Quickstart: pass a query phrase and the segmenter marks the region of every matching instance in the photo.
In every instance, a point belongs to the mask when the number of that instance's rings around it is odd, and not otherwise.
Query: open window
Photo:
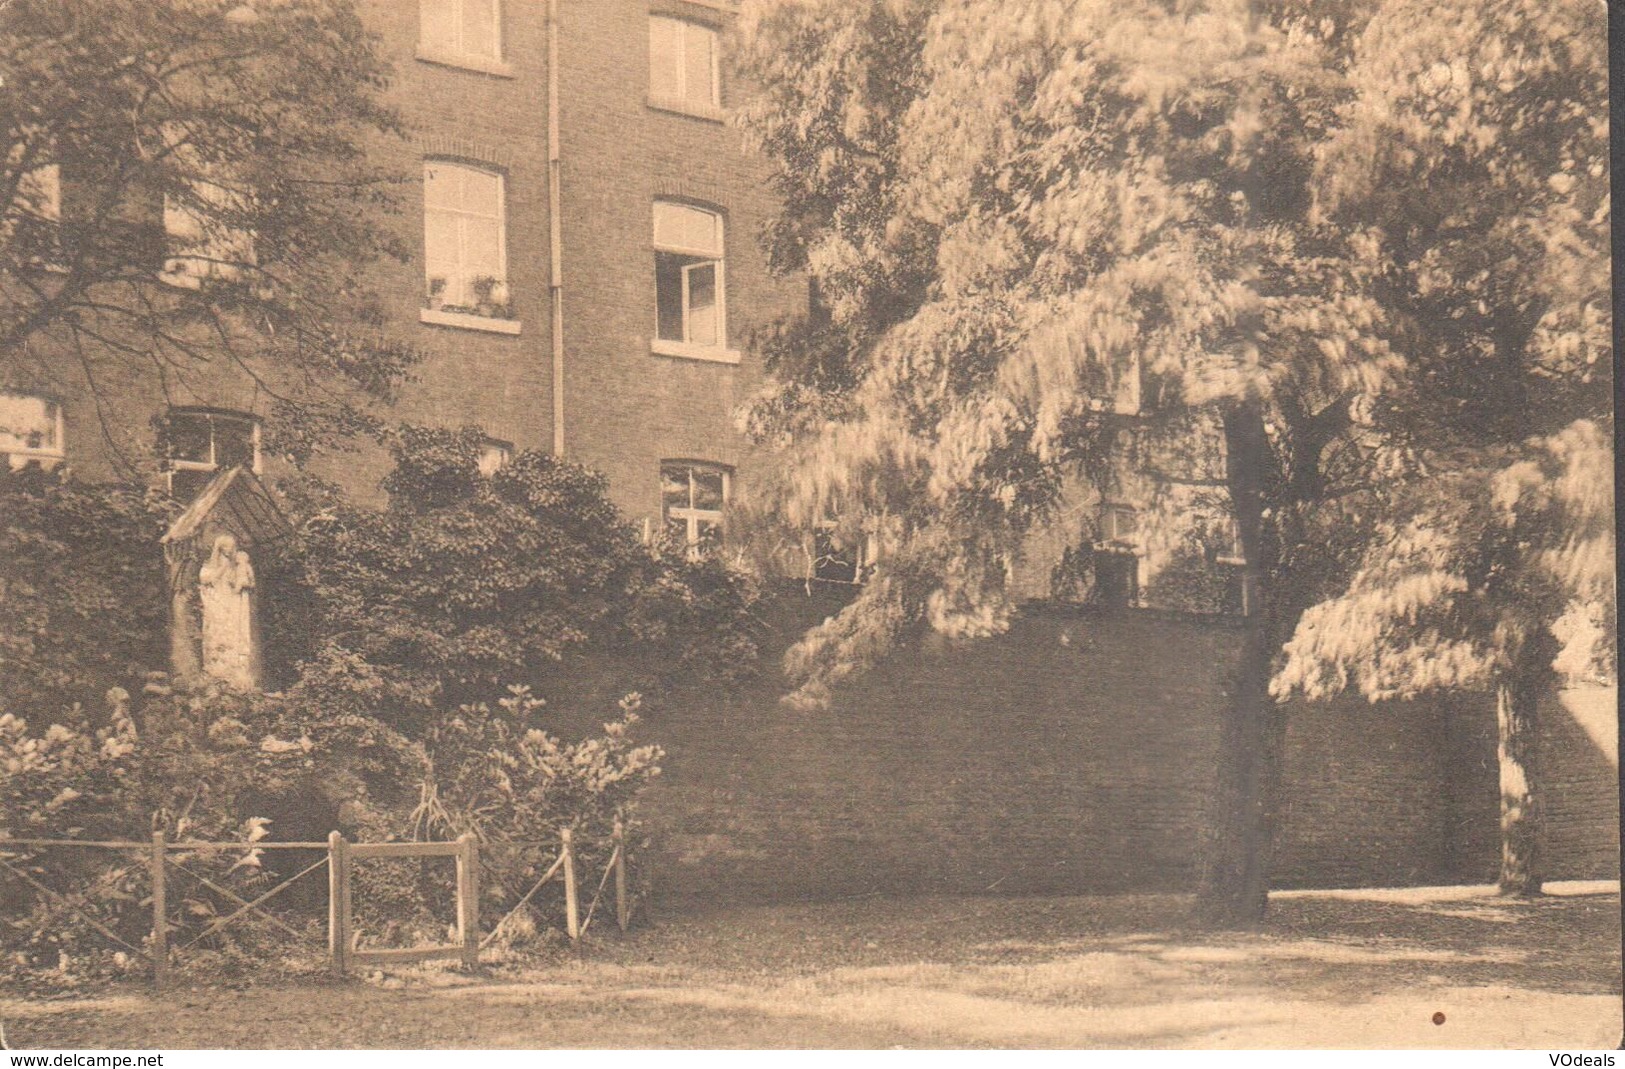
[[[1094,548],[1095,600],[1106,605],[1124,606],[1136,604],[1140,594],[1140,516],[1134,508],[1123,503],[1107,502],[1102,504],[1099,515],[1099,536]]]
[[[726,351],[724,224],[719,213],[671,201],[654,203],[655,274],[657,315],[655,350],[670,355],[706,356]]]

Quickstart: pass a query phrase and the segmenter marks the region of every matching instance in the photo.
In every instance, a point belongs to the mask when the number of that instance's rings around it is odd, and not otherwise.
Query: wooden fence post
[[[615,879],[616,909],[618,927],[624,933],[629,927],[629,907],[627,883],[627,873],[626,844],[623,824],[618,819],[614,825],[613,834],[616,864]]]
[[[331,832],[328,840],[329,858],[329,944],[333,972],[336,977],[343,978],[348,972],[351,939],[350,882],[349,844],[337,830]]]
[[[152,937],[153,980],[155,989],[161,990],[166,986],[168,978],[168,945],[166,888],[165,873],[166,835],[163,830],[153,831],[149,862],[149,870],[152,886],[153,932]]]
[[[462,848],[457,856],[458,922],[460,941],[462,945],[462,964],[471,969],[479,964],[479,899],[478,842],[472,833],[465,833],[458,838]]]
[[[562,828],[560,834],[565,884],[567,933],[572,942],[579,940],[580,932],[578,909],[578,900],[571,828]]]

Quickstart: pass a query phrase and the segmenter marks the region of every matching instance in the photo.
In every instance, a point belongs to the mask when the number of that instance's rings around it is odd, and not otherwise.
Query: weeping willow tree
[[[1201,914],[1218,923],[1249,923],[1263,915],[1284,723],[1271,680],[1306,611],[1343,590],[1418,466],[1461,448],[1415,431],[1446,396],[1411,382],[1463,357],[1442,349],[1417,364],[1410,343],[1428,309],[1403,306],[1407,260],[1395,267],[1381,227],[1350,226],[1341,212],[1359,213],[1357,191],[1390,190],[1403,218],[1407,183],[1429,181],[1427,168],[1405,171],[1406,148],[1392,149],[1393,170],[1359,184],[1348,173],[1363,166],[1348,132],[1390,88],[1352,76],[1358,63],[1408,62],[1382,26],[1337,4],[1070,0],[790,0],[745,5],[742,72],[763,89],[740,118],[774,164],[783,210],[766,234],[772,264],[811,276],[814,311],[764,344],[773,379],[751,406],[750,429],[783,452],[770,508],[792,526],[836,522],[874,541],[885,563],[851,606],[808,633],[786,658],[801,704],[821,704],[835,682],[874,663],[916,622],[966,637],[998,633],[1013,613],[1007,576],[1035,525],[1053,511],[1067,473],[1133,463],[1146,436],[1211,425],[1254,597],[1220,727],[1220,755],[1198,895]]]
[[[1488,689],[1496,696],[1502,811],[1501,888],[1519,895],[1541,890],[1536,703],[1558,672],[1609,674],[1615,632],[1611,344],[1605,10],[1600,3],[1497,3],[1385,4],[1362,37],[1349,70],[1350,96],[1320,159],[1321,204],[1329,217],[1360,233],[1367,255],[1382,265],[1375,290],[1412,367],[1402,389],[1389,397],[1391,435],[1404,435],[1416,458],[1407,479],[1387,493],[1385,512],[1346,591],[1311,610],[1288,645],[1276,692],[1326,696],[1350,687],[1375,700],[1445,689]]]

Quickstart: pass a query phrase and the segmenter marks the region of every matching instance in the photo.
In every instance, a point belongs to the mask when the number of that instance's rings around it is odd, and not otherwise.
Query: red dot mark
[[[1436,1025],[1443,1025],[1447,1019],[1443,1012],[1435,1012],[1432,1016],[1432,1022]]]

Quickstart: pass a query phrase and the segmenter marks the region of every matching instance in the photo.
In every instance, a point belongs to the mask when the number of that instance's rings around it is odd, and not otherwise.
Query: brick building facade
[[[396,70],[388,96],[404,117],[410,136],[373,145],[373,160],[407,181],[400,214],[385,220],[417,254],[409,264],[379,264],[372,281],[384,301],[388,332],[425,354],[388,418],[447,427],[479,426],[490,438],[493,463],[509,450],[538,449],[559,453],[607,474],[612,497],[631,522],[657,530],[664,520],[706,536],[749,461],[733,415],[761,373],[745,342],[753,327],[795,310],[805,295],[801,284],[769,277],[754,237],[770,204],[762,170],[724,119],[735,88],[725,84],[720,52],[733,4],[711,0],[363,0],[360,11]],[[245,434],[250,449],[270,400],[250,377],[221,369],[163,385],[138,376],[100,390],[118,404],[100,406],[70,371],[48,383],[0,382],[13,435],[0,441],[0,452],[69,464],[86,479],[155,468],[153,418],[176,410],[210,440],[199,466],[217,464]],[[365,447],[317,468],[362,495],[372,492],[388,463],[381,451]],[[688,478],[685,516],[676,516],[679,476]],[[274,473],[275,459],[255,458]]]

